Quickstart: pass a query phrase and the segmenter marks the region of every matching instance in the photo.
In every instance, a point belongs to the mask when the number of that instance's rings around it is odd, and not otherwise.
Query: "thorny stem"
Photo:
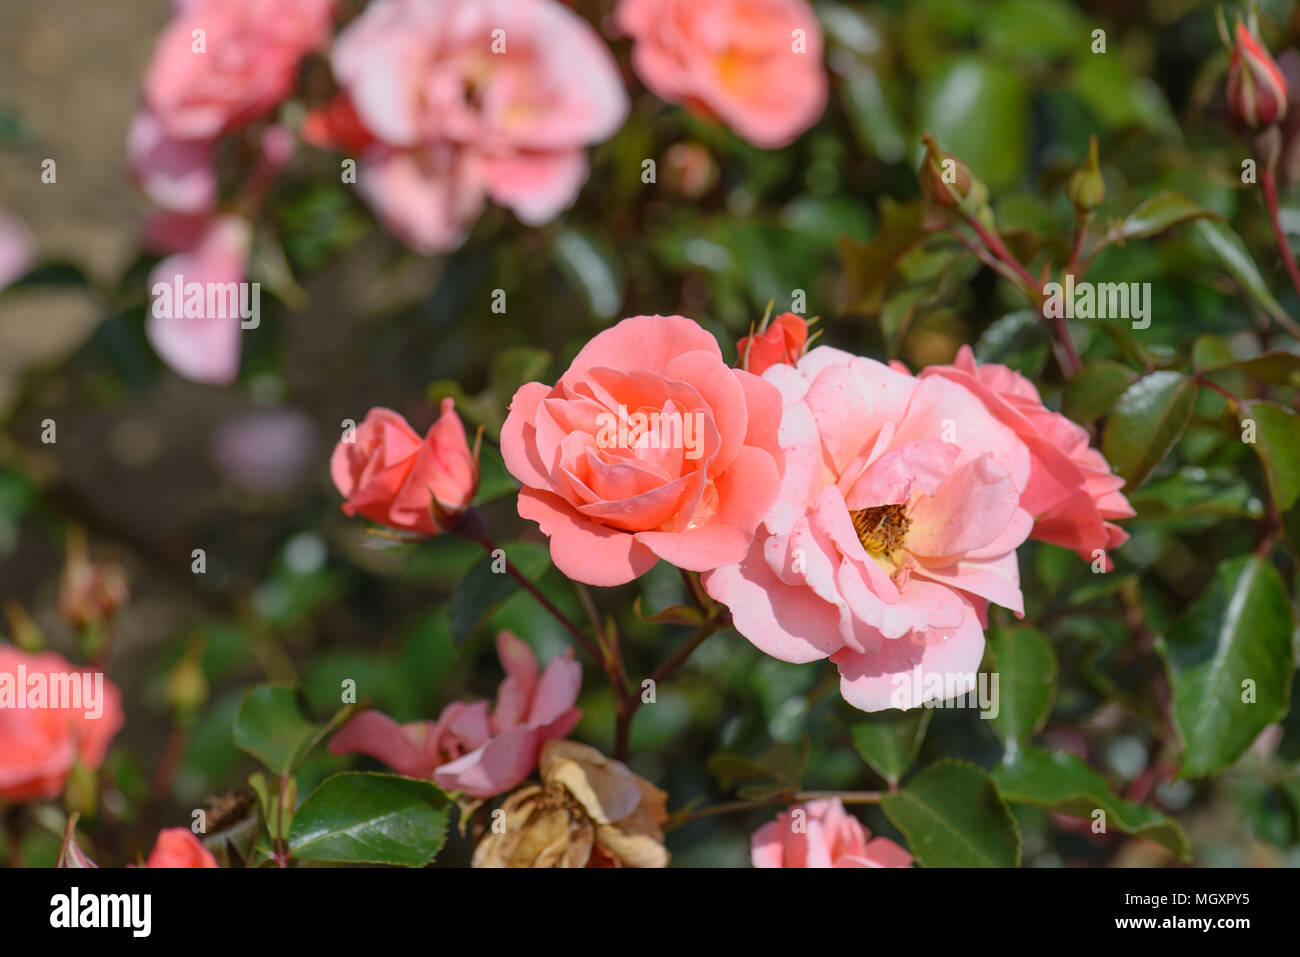
[[[1265,164],[1260,176],[1260,188],[1269,217],[1276,244],[1291,281],[1298,295],[1300,295],[1300,269],[1280,221],[1276,181],[1273,169]],[[1288,317],[1274,314],[1273,318],[1294,338],[1300,339],[1300,328]]]
[[[846,804],[879,804],[884,796],[880,791],[788,791],[757,801],[745,801],[741,800],[726,802],[683,814],[664,827],[666,831],[700,819],[721,814],[739,812],[777,805],[785,805],[810,801],[832,799],[837,798]]]

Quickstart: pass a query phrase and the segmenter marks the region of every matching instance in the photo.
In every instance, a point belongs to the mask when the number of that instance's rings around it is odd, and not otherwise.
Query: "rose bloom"
[[[848,814],[839,798],[792,806],[754,833],[751,839],[751,854],[753,865],[758,868],[890,868],[911,867],[912,856],[893,841],[882,837],[870,839],[870,833],[858,819]]]
[[[826,107],[827,77],[822,61],[822,33],[812,8],[803,0],[623,0],[615,10],[618,27],[634,38],[632,64],[648,88],[662,98],[718,118],[756,146],[770,149],[787,145],[817,121]]]
[[[357,185],[381,219],[409,245],[423,253],[446,251],[459,245],[488,198],[511,209],[528,225],[543,224],[572,203],[587,176],[586,145],[609,138],[621,125],[629,108],[615,62],[599,36],[582,18],[555,0],[375,0],[341,33],[332,56],[334,72],[355,111],[355,122],[338,103],[329,105],[327,115],[311,120],[312,135],[360,146],[367,141],[355,127],[358,121],[374,141],[362,155]]]
[[[988,601],[994,601],[1023,615],[1015,551],[1029,533],[1033,521],[1018,502],[1029,472],[1030,454],[1014,432],[991,415],[971,392],[939,375],[918,380],[873,361],[821,346],[792,366],[773,365],[763,377],[781,390],[785,403],[780,432],[786,455],[783,489],[741,561],[703,576],[708,594],[731,608],[736,629],[764,652],[793,663],[831,657],[841,672],[841,693],[850,704],[867,711],[914,707],[936,697],[931,680],[904,681],[912,672],[942,676],[945,698],[971,690],[982,655]]]
[[[1031,453],[1029,480],[1021,495],[1021,506],[1034,517],[1033,538],[1071,549],[1087,561],[1093,561],[1095,551],[1107,552],[1125,542],[1129,535],[1111,521],[1136,515],[1121,490],[1125,480],[1114,474],[1100,452],[1091,447],[1087,431],[1062,415],[1045,408],[1034,385],[1022,375],[1000,364],[977,365],[970,347],[962,346],[953,365],[927,367],[919,377],[942,376],[976,394],[997,419],[1015,432]],[[1106,556],[1107,571],[1114,563]]]
[[[443,398],[440,416],[422,440],[401,415],[386,408],[372,408],[353,434],[340,441],[332,454],[330,468],[334,484],[345,499],[342,510],[349,515],[359,514],[392,528],[431,536],[440,533],[469,507],[477,487],[479,471],[476,454],[470,450],[464,427],[450,398]]]
[[[760,376],[770,367],[777,364],[795,365],[802,355],[808,341],[808,323],[795,313],[784,313],[774,318],[764,330],[751,337],[742,337],[736,345],[740,367]]]
[[[702,571],[742,560],[758,525],[779,491],[782,455],[777,438],[782,398],[774,386],[749,373],[727,367],[715,338],[692,320],[679,316],[637,316],[599,333],[584,347],[554,387],[528,382],[515,393],[502,433],[501,448],[507,469],[523,484],[518,505],[520,516],[537,522],[548,537],[554,564],[569,578],[594,585],[618,585],[636,578],[662,559],[685,569]]]
[[[487,700],[454,703],[446,707],[436,722],[424,721],[401,725],[376,710],[358,714],[330,740],[330,750],[336,754],[362,752],[382,761],[398,773],[411,777],[431,779],[448,791],[463,791],[473,798],[486,799],[516,787],[537,767],[539,750],[547,740],[566,736],[579,721],[580,712],[574,705],[581,686],[581,668],[572,658],[572,650],[551,660],[539,676],[538,662],[528,644],[504,630],[497,637],[497,651],[507,676],[499,688],[495,709],[490,712]]]
[[[144,865],[149,868],[217,868],[218,864],[214,856],[202,844],[189,829],[180,827],[160,830],[154,847]]]
[[[56,653],[28,654],[13,646],[0,644],[0,801],[37,801],[55,797],[62,791],[69,772],[77,762],[93,772],[101,765],[113,737],[124,723],[118,687],[104,679],[102,701],[87,702],[84,694],[88,689],[84,676],[88,670],[73,665]],[[82,708],[16,707],[26,702],[32,674],[47,674],[45,705],[52,704],[53,676],[82,674]],[[26,667],[27,687],[18,686],[20,664]],[[98,716],[88,717],[86,712],[99,710]],[[11,691],[19,700],[7,700]]]

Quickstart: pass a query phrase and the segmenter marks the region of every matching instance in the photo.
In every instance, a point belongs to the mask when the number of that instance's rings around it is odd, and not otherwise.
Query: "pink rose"
[[[177,138],[167,133],[156,115],[146,109],[136,115],[129,130],[127,142],[128,165],[136,185],[155,203],[166,210],[189,214],[208,214],[216,208],[218,195],[217,173],[214,166],[215,140]]]
[[[802,0],[621,0],[615,14],[619,28],[634,38],[633,65],[646,86],[663,99],[681,103],[716,116],[757,147],[772,148],[784,147],[816,122],[824,110],[827,98],[827,78],[822,62],[823,37],[812,8]]]
[[[515,393],[500,442],[507,469],[523,484],[518,505],[520,516],[536,521],[548,537],[554,564],[569,578],[594,585],[619,585],[644,573],[660,559],[689,570],[703,571],[742,560],[749,548],[756,527],[776,497],[780,483],[782,453],[777,440],[782,398],[772,385],[749,373],[727,367],[715,338],[692,320],[679,316],[637,316],[600,333],[584,347],[554,387],[529,382]]]
[[[928,367],[920,373],[921,379],[938,375],[957,383],[979,397],[998,420],[1013,430],[1029,449],[1032,464],[1027,484],[1022,493],[1021,504],[1036,520],[1030,537],[1075,550],[1084,560],[1093,561],[1095,551],[1109,552],[1127,540],[1128,534],[1108,520],[1132,517],[1136,513],[1120,491],[1125,481],[1113,473],[1101,453],[1091,447],[1087,431],[1064,416],[1045,408],[1033,383],[1018,373],[1000,364],[976,365],[971,348],[963,345],[953,365]],[[1107,555],[1106,569],[1114,567]]]
[[[330,35],[333,12],[333,0],[191,0],[180,6],[159,39],[143,83],[144,102],[168,137],[185,140],[209,140],[271,112],[293,91],[300,60],[310,51],[323,47]]]
[[[757,868],[829,868],[833,867],[906,868],[912,865],[912,856],[893,841],[882,837],[869,840],[870,834],[860,821],[847,813],[840,798],[796,805],[778,814],[776,820],[764,825],[751,836],[752,865]]]
[[[363,153],[357,184],[378,214],[407,244],[425,253],[457,247],[487,198],[510,208],[530,226],[546,222],[572,203],[587,175],[585,146],[608,138],[621,126],[628,107],[615,62],[591,26],[556,0],[377,0],[340,34],[333,55],[334,72],[363,127],[377,142]],[[324,137],[340,115],[320,116],[312,128]],[[339,140],[365,143],[353,128]]]
[[[361,752],[376,758],[397,772],[410,777],[429,778],[448,791],[464,791],[472,798],[487,799],[514,788],[536,768],[541,746],[548,740],[566,737],[579,720],[580,712],[574,705],[581,685],[581,669],[569,651],[551,660],[539,677],[538,661],[527,644],[504,630],[497,636],[497,651],[507,676],[499,688],[495,709],[490,714],[487,700],[447,705],[436,722],[424,721],[400,725],[378,711],[366,711],[352,719],[329,743],[333,754]]]
[[[780,436],[787,453],[782,491],[742,560],[703,576],[708,593],[731,608],[736,629],[764,652],[791,663],[831,658],[840,669],[842,694],[851,705],[868,711],[919,706],[927,700],[957,696],[972,688],[984,648],[983,630],[989,600],[1024,614],[1015,551],[1028,535],[1033,520],[1018,504],[1031,462],[1024,444],[965,388],[938,376],[918,380],[873,361],[823,346],[806,354],[796,366],[774,365],[764,375],[785,397]],[[926,673],[944,680],[939,691]]]
[[[160,830],[154,847],[144,865],[149,868],[218,868],[215,857],[202,844],[189,829],[180,827]]]
[[[773,365],[780,364],[795,365],[806,347],[808,338],[808,322],[794,313],[785,313],[776,317],[760,332],[751,337],[743,337],[737,341],[738,364],[743,368],[757,375],[761,375]]]
[[[180,376],[197,382],[226,385],[237,377],[240,361],[242,308],[255,306],[251,287],[245,287],[245,267],[252,241],[252,224],[238,216],[224,215],[196,221],[192,217],[162,216],[148,228],[152,242],[183,247],[159,263],[149,277],[152,303],[146,331],[149,341],[166,364]]]
[[[469,507],[478,484],[477,456],[470,450],[463,425],[449,397],[442,400],[440,416],[422,440],[401,415],[384,408],[372,408],[352,435],[339,442],[331,456],[330,471],[335,485],[346,500],[341,509],[348,515],[359,514],[386,526],[434,536]]]
[[[102,698],[92,671],[79,669],[54,652],[28,654],[13,646],[0,644],[0,801],[33,801],[55,797],[62,791],[69,772],[77,762],[93,772],[101,765],[113,737],[124,723],[119,691],[110,681],[102,679]],[[61,700],[57,695],[65,688],[81,688],[81,701]],[[76,684],[53,678],[80,675]],[[50,707],[54,704],[77,705],[81,707]],[[33,675],[45,676],[33,683]]]

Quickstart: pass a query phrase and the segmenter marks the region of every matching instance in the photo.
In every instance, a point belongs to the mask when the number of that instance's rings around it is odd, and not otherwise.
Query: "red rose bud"
[[[918,174],[922,192],[928,200],[937,205],[947,207],[957,207],[971,193],[975,181],[967,165],[960,159],[939,149],[929,135],[922,137],[927,149]]]
[[[803,318],[793,313],[788,312],[775,317],[763,330],[751,337],[744,337],[739,340],[737,346],[740,368],[759,376],[773,365],[783,364],[795,365],[802,354],[808,339],[808,324]]]
[[[1254,130],[1273,125],[1285,117],[1287,106],[1287,92],[1285,80],[1275,61],[1264,46],[1249,31],[1244,24],[1238,22],[1227,78],[1227,98],[1230,109],[1234,116],[1249,129]]]

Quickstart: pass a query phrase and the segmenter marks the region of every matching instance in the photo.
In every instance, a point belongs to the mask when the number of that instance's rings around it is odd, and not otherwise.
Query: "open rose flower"
[[[502,805],[506,828],[489,830],[474,850],[473,867],[547,868],[615,867],[664,868],[670,858],[663,841],[662,825],[667,819],[667,794],[593,748],[572,741],[554,740],[543,746],[540,763],[541,785],[530,785],[510,795]]]
[[[758,868],[903,868],[912,866],[912,856],[894,842],[881,836],[871,840],[869,832],[858,819],[847,813],[839,798],[796,805],[777,815],[776,819],[756,831],[751,837],[751,854],[753,865]]]
[[[346,499],[341,509],[348,515],[360,515],[393,528],[431,536],[442,532],[468,508],[478,485],[478,464],[451,398],[442,400],[441,415],[422,440],[399,413],[383,408],[371,409],[356,430],[338,443],[331,458],[331,475],[338,490]]]
[[[622,0],[616,10],[617,26],[634,39],[633,66],[648,88],[665,100],[682,103],[703,113],[717,117],[754,145],[768,149],[785,146],[816,122],[826,107],[827,79],[822,60],[822,34],[814,12],[804,0]]]
[[[76,667],[54,652],[28,654],[12,646],[0,644],[0,801],[38,801],[58,796],[76,763],[93,772],[104,760],[109,744],[124,722],[118,688],[103,678],[101,697],[97,680],[86,681],[86,675],[95,673]],[[68,683],[62,679],[80,674],[81,702],[55,700],[55,691]],[[56,704],[80,704],[80,707],[52,707]]]
[[[1020,505],[1036,520],[1030,537],[1075,550],[1084,560],[1093,561],[1097,550],[1106,553],[1122,544],[1129,536],[1111,521],[1136,515],[1121,490],[1125,480],[1114,474],[1100,452],[1091,447],[1088,432],[1062,415],[1045,408],[1033,383],[1018,373],[1000,364],[977,365],[970,347],[962,346],[953,365],[927,367],[919,377],[941,376],[956,383],[980,398],[998,420],[1013,430],[1030,451],[1031,465],[1026,487],[1022,491]],[[1107,570],[1114,566],[1107,554]]]
[[[781,429],[786,456],[783,490],[742,560],[704,575],[707,593],[731,608],[736,629],[764,652],[793,663],[830,657],[840,669],[842,694],[851,705],[867,711],[920,706],[926,700],[963,694],[972,688],[984,648],[983,629],[989,600],[1024,614],[1015,550],[1027,537],[1033,522],[1019,502],[1029,471],[1030,455],[1014,431],[996,419],[970,391],[940,376],[917,379],[874,361],[822,346],[803,357],[796,366],[773,365],[763,377],[781,389],[785,403]],[[940,694],[929,675],[942,677]]]
[[[202,844],[189,829],[180,827],[160,830],[154,846],[144,865],[149,868],[217,868],[218,864],[214,856]]]
[[[761,375],[773,365],[780,364],[795,365],[804,352],[808,339],[808,322],[794,313],[785,313],[776,317],[760,332],[751,337],[742,337],[736,345],[740,367],[756,375]]]
[[[500,686],[495,708],[490,713],[487,700],[450,704],[436,720],[400,725],[378,711],[366,711],[352,719],[329,743],[334,754],[361,752],[377,758],[399,773],[411,777],[431,779],[445,789],[463,791],[473,798],[487,799],[515,787],[537,766],[539,750],[546,741],[568,735],[581,715],[574,706],[581,684],[581,669],[569,652],[551,660],[540,674],[537,661],[528,645],[507,631],[497,637],[497,651],[507,676]]]
[[[590,25],[556,0],[375,0],[340,35],[331,58],[335,74],[352,108],[334,102],[310,124],[312,135],[363,148],[357,186],[384,222],[411,247],[426,253],[446,251],[459,245],[488,198],[511,209],[528,225],[543,224],[572,203],[587,176],[586,146],[612,136],[627,115],[627,100],[612,56]]]
[[[502,451],[507,469],[523,484],[518,505],[520,516],[537,522],[548,537],[554,564],[569,578],[594,585],[616,586],[638,577],[661,559],[688,570],[702,571],[742,560],[779,488],[782,454],[776,437],[781,413],[781,395],[772,385],[749,373],[727,367],[715,338],[692,320],[679,316],[637,316],[600,333],[586,345],[554,387],[528,382],[516,392],[502,431]]]

